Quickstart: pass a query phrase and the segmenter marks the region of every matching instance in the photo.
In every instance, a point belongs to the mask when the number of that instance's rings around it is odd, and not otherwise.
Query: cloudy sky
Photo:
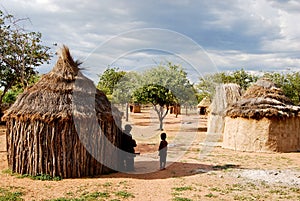
[[[74,58],[84,61],[83,66],[87,69],[86,73],[91,76],[101,73],[108,65],[115,66],[127,70],[145,69],[156,64],[168,61],[181,64],[184,68],[189,68],[190,76],[195,76],[211,71],[224,71],[242,69],[260,71],[279,71],[300,69],[300,27],[298,21],[300,17],[300,1],[292,0],[228,0],[224,1],[212,0],[193,1],[189,0],[140,1],[136,0],[126,1],[104,0],[100,1],[94,0],[0,0],[0,10],[12,14],[17,18],[29,17],[30,21],[25,24],[25,28],[31,31],[42,32],[44,44],[56,50],[55,43],[59,46],[65,44],[69,47]],[[46,73],[50,68],[46,66],[38,70]],[[54,65],[56,58],[54,57],[50,65]]]

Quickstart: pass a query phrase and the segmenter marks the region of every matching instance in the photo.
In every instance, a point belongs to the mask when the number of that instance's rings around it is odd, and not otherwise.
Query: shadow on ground
[[[211,171],[220,171],[225,169],[234,168],[239,168],[239,166],[237,165],[231,164],[227,164],[219,166],[208,165],[195,163],[190,163],[176,162],[172,163],[168,166],[167,166],[165,170],[159,170],[158,167],[158,161],[140,161],[142,162],[137,162],[135,163],[136,169],[137,170],[133,172],[123,173],[120,172],[107,175],[102,175],[98,177],[103,178],[124,178],[147,179],[164,179],[178,177],[183,177],[190,176],[198,174],[202,174],[207,173]],[[155,171],[147,173],[142,173],[143,170],[142,167],[146,168],[151,169],[154,167],[156,168]]]

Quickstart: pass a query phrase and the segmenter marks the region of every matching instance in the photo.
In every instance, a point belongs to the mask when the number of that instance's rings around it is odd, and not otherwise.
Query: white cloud
[[[297,23],[300,16],[300,1],[260,0],[243,1],[239,0],[220,1],[216,0],[193,1],[189,0],[145,1],[105,1],[88,0],[84,1],[74,0],[29,0],[25,1],[9,0],[0,0],[0,8],[5,8],[10,13],[19,18],[30,17],[31,23],[26,23],[28,30],[41,32],[46,45],[53,47],[52,43],[64,44],[68,45],[74,57],[84,61],[84,66],[107,66],[118,59],[119,65],[130,66],[146,66],[151,64],[151,58],[160,59],[173,59],[185,65],[201,67],[204,72],[211,67],[215,61],[217,69],[245,67],[261,69],[261,68],[276,69],[284,68],[288,66],[299,66],[300,29]],[[180,34],[175,37],[171,37],[167,34],[158,34],[147,32],[142,35],[130,35],[130,31],[144,28],[157,28],[168,29]],[[146,51],[135,51],[144,48],[161,50],[162,55],[153,55]],[[108,47],[102,46],[112,38],[116,41]],[[199,49],[191,47],[193,41],[199,45]],[[184,36],[186,40],[191,39],[185,43]],[[165,53],[169,51],[169,56]],[[205,51],[209,52],[206,56]]]
[[[294,57],[289,56],[289,54],[283,53],[265,53],[255,54],[245,53],[237,51],[221,51],[213,50],[208,52],[211,58],[213,59],[217,66],[221,67],[224,69],[241,69],[241,68],[253,70],[264,71],[274,71],[281,70],[289,68],[296,68],[300,69],[300,58]]]

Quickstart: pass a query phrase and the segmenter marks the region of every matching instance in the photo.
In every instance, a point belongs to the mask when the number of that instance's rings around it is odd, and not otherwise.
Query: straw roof
[[[270,118],[275,117],[284,117],[297,116],[300,110],[300,106],[294,106],[290,100],[290,99],[286,97],[281,89],[275,86],[275,84],[268,80],[264,78],[259,80],[248,89],[245,93],[240,100],[230,106],[226,111],[226,115],[233,118],[240,117],[247,118],[260,119],[264,117]]]
[[[211,103],[210,99],[208,97],[204,97],[197,106],[198,108],[203,107],[209,107]]]
[[[112,118],[112,112],[111,105],[104,93],[95,88],[95,86],[93,82],[82,74],[79,67],[80,63],[78,61],[74,61],[67,47],[63,45],[58,60],[54,68],[48,73],[42,76],[38,82],[25,90],[22,94],[20,94],[15,102],[5,113],[2,120],[6,120],[11,118],[20,119],[24,121],[31,120],[40,120],[45,122],[60,121],[65,121],[72,120],[73,117],[91,117],[95,115],[95,111],[98,118]]]

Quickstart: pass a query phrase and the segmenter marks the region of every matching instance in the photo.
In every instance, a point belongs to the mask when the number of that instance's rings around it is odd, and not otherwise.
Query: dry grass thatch
[[[111,105],[104,93],[96,89],[93,82],[84,76],[80,71],[79,66],[79,62],[75,62],[71,56],[68,48],[64,46],[61,51],[61,54],[54,68],[47,74],[43,75],[39,81],[34,85],[25,90],[18,98],[14,104],[8,109],[3,117],[3,120],[14,118],[15,119],[23,119],[23,121],[30,120],[41,120],[50,123],[53,121],[66,121],[71,120],[73,116],[87,117],[96,111],[98,117],[105,116],[105,118],[112,118],[112,110]],[[96,106],[94,102],[89,105],[89,97],[96,101]]]
[[[292,105],[292,103],[289,98],[286,97],[281,89],[275,86],[275,84],[268,80],[264,78],[259,80],[247,90],[240,100],[230,106],[226,111],[226,115],[233,118],[240,117],[247,118],[260,119],[264,117],[270,118],[275,117],[284,117],[297,116],[299,111],[300,111],[300,107]]]
[[[210,98],[206,97],[204,97],[197,106],[198,108],[203,107],[209,107],[211,103],[211,102]]]
[[[91,175],[97,175],[110,172],[119,167],[118,158],[117,147],[120,147],[121,127],[121,114],[118,110],[113,108],[104,93],[95,88],[94,83],[83,75],[80,71],[79,66],[79,62],[75,62],[71,56],[68,48],[64,46],[61,51],[60,55],[56,64],[52,71],[42,76],[38,82],[24,91],[17,99],[15,103],[5,112],[3,118],[6,122],[7,132],[7,142],[8,162],[11,170],[18,173],[35,175],[43,173],[53,176],[61,176],[65,178],[86,176]]]
[[[212,115],[216,115],[225,116],[224,113],[226,108],[233,103],[239,100],[241,96],[241,90],[239,85],[233,83],[230,83],[226,84],[222,84],[216,87],[216,93],[214,98],[209,108],[210,112]]]
[[[216,87],[216,93],[214,98],[209,108],[208,126],[207,131],[209,133],[223,133],[225,123],[224,121],[225,115],[225,111],[228,106],[229,105],[236,101],[240,99],[241,95],[241,93],[240,86],[236,84],[230,83],[226,84],[222,84]]]

